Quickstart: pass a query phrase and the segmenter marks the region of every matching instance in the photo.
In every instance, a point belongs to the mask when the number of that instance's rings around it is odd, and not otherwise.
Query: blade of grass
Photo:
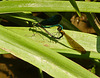
[[[41,42],[42,45],[46,45],[46,43],[49,48],[53,48],[56,47],[58,49],[65,49],[69,47],[71,48],[71,47],[64,37],[63,38],[59,40],[55,40],[48,36],[45,32],[40,30],[40,29],[35,30],[34,28],[34,30],[29,32],[28,27],[25,28],[23,27],[19,29],[18,27],[14,28],[16,27],[12,27],[10,28],[9,26],[8,28],[17,33],[24,36],[25,35],[26,36],[27,34],[27,37],[31,38],[37,42]],[[89,51],[100,52],[100,44],[99,46],[100,40],[100,36],[98,36],[90,34],[79,32],[68,30],[64,30],[66,34],[67,33],[73,40],[74,38],[74,42],[75,41],[81,45],[86,51]],[[51,29],[46,29],[51,32],[52,31],[52,27]],[[50,39],[54,42],[50,43],[49,44]],[[35,34],[35,36],[31,36],[34,34]],[[56,42],[56,44],[52,43],[55,42]],[[43,37],[40,36],[41,34],[42,36]],[[44,40],[45,38],[45,42]],[[22,30],[24,31],[21,31]]]
[[[80,44],[81,44],[83,48],[86,48],[84,49],[88,52],[87,53],[82,55],[77,51],[76,51],[72,49],[67,47],[70,47],[64,37],[62,39],[58,40],[58,42],[51,39],[51,40],[47,38],[49,37],[42,35],[44,34],[41,34],[38,32],[34,31],[35,36],[31,36],[33,35],[33,32],[29,32],[28,30],[29,28],[20,27],[22,28],[15,27],[8,27],[6,28],[14,32],[26,37],[27,38],[29,38],[35,41],[35,42],[39,42],[43,45],[56,51],[57,52],[67,55],[69,57],[75,57],[73,56],[77,57],[88,58],[93,58],[100,59],[100,55],[99,53],[95,53],[98,52],[100,52],[100,46],[96,44],[99,44],[100,40],[99,42],[100,37],[98,36],[93,35],[85,33],[72,31],[67,31],[69,30],[65,31],[65,32],[69,34],[69,36],[70,36],[76,41]],[[43,36],[41,38],[40,34],[41,35]],[[97,51],[95,52],[91,52],[93,51]],[[53,30],[51,29],[50,29],[51,31]],[[43,31],[41,32],[43,33]]]
[[[81,16],[81,14],[77,5],[75,1],[76,0],[69,0],[72,5],[76,11],[79,16]]]
[[[92,1],[90,0],[84,0],[87,1]]]
[[[82,54],[77,51],[70,49],[65,50],[61,49],[54,49],[52,50],[56,51],[61,54],[67,57],[76,58],[88,59],[92,58],[90,59],[100,59],[100,53],[98,53],[90,51],[91,52],[88,51],[84,54]]]
[[[93,51],[89,52],[89,51],[84,54],[82,54],[77,51],[70,49],[54,49],[55,47],[53,49],[51,48],[53,50],[56,52],[57,52],[63,55],[64,56],[73,58],[77,58],[88,59],[96,59],[100,60],[100,53],[92,52]],[[4,50],[0,49],[0,54],[8,54],[8,52]]]
[[[17,15],[7,14],[5,15],[4,13],[3,15],[0,15],[0,17],[3,17],[3,18],[5,17],[6,19],[7,17],[15,19],[17,21],[17,20],[29,21],[34,23],[39,23],[36,20],[37,17],[35,17],[31,15],[30,16],[28,14],[25,14],[23,13],[23,15],[19,15],[17,16]],[[10,21],[13,21],[13,20],[10,20]],[[20,21],[19,23],[21,23]],[[20,13],[19,13],[20,14]],[[22,14],[22,13],[21,14]],[[26,16],[25,15],[26,15]],[[30,17],[31,16],[31,17]],[[39,19],[39,18],[38,18]],[[42,20],[42,19],[41,20]],[[22,24],[23,24],[23,23]]]
[[[14,19],[16,18],[9,16],[11,15],[5,14],[0,14],[0,17],[4,19],[17,25],[18,26],[30,26],[27,22],[26,20],[18,19]]]
[[[88,19],[91,25],[99,36],[100,36],[100,30],[96,24],[94,20],[95,20],[95,17],[90,13],[86,13]]]
[[[49,74],[54,77],[60,78],[64,78],[68,77],[66,78],[82,77],[87,78],[91,77],[98,78],[98,77],[91,73],[87,70],[86,70],[79,65],[66,58],[50,49],[42,46],[43,45],[40,45],[37,43],[33,41],[33,44],[31,41],[33,40],[27,39],[26,38],[19,36],[21,35],[15,34],[15,33],[8,30],[1,26],[0,27],[0,48],[7,51],[8,52],[24,60],[25,61],[26,61],[48,73]],[[76,71],[78,72],[75,72]]]
[[[0,49],[0,54],[8,54],[8,52],[4,50]]]
[[[31,12],[29,11],[34,12],[75,12],[75,10],[72,6],[69,1],[51,1],[47,2],[49,1],[44,2],[40,2],[28,1],[1,1],[0,4],[1,8],[0,6],[0,13],[4,13],[19,12],[27,11]],[[76,2],[80,10],[80,12],[91,12],[100,13],[100,8],[99,7],[100,3],[98,2],[83,2],[85,1],[81,2],[83,1],[80,1]]]
[[[94,59],[100,59],[100,54],[95,52],[91,52],[91,51],[90,52],[86,52],[86,54],[83,54],[82,55],[79,52],[76,51],[68,48],[64,49],[63,48],[59,48],[63,46],[60,46],[60,47],[56,48],[56,46],[53,46],[53,48],[52,48],[54,51],[61,53],[63,55],[68,57],[75,57],[75,58],[94,58]],[[30,33],[27,31],[27,28],[17,28],[17,27],[15,27],[13,28],[13,27],[10,28],[9,26],[8,29],[16,32],[16,33],[20,33],[20,35],[25,36],[25,37],[30,38],[31,37],[32,33]],[[0,50],[0,54],[5,54],[9,52],[7,52],[3,50],[2,49]],[[36,42],[42,42],[42,39],[40,39],[40,41],[36,41]],[[43,42],[43,44],[41,43],[43,45],[48,43]],[[94,42],[94,39],[91,36],[90,39],[93,39]],[[50,46],[50,45],[54,45],[54,43],[53,44],[52,43],[49,45]],[[93,45],[92,42],[90,42],[92,46]],[[37,40],[37,39],[34,39],[34,40]],[[58,44],[55,44],[55,45],[58,45]],[[19,32],[18,30],[20,30]],[[23,31],[21,32],[21,31]],[[85,35],[87,35],[85,34]],[[25,29],[26,29],[26,30]],[[73,33],[73,32],[72,32]],[[37,37],[37,36],[36,37]],[[89,37],[89,36],[88,36]],[[87,37],[86,37],[87,38]],[[96,38],[96,37],[95,38]],[[86,45],[87,45],[87,44]],[[50,47],[49,47],[50,48]]]
[[[38,18],[31,15],[25,14],[25,13],[21,13],[21,15],[19,15],[20,13],[16,15],[8,14],[5,15],[5,14],[0,15],[0,17],[6,18],[5,19],[7,19],[9,17],[9,19],[13,19],[13,20],[9,20],[15,23],[20,25],[23,25],[23,22],[19,22],[19,20],[23,20],[23,21],[29,21],[33,23],[39,23],[35,20],[42,21],[43,19]],[[62,19],[60,23],[62,25],[64,26],[64,28],[69,29],[70,30],[80,31],[78,28],[75,27],[74,25],[71,24],[68,20],[62,16]],[[50,17],[54,15],[60,14],[59,13],[48,13],[47,11],[45,14],[47,14],[48,16],[50,16]],[[16,20],[16,21],[13,21],[13,20]],[[17,20],[18,20],[18,23]],[[18,20],[19,19],[19,20]],[[56,20],[56,19],[55,19]]]
[[[44,78],[43,75],[43,71],[40,69],[38,69],[40,77],[40,78]]]

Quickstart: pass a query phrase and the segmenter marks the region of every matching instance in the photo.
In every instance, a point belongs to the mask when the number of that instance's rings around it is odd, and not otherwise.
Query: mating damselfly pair
[[[64,34],[62,30],[63,28],[63,26],[59,24],[57,24],[61,21],[62,17],[59,15],[55,15],[50,18],[44,20],[40,22],[34,24],[33,26],[40,27],[48,34],[52,37],[56,39],[59,39],[64,36],[62,35]],[[45,29],[47,28],[52,28],[50,27],[55,27],[55,30],[52,30],[56,33],[50,32],[47,30]]]

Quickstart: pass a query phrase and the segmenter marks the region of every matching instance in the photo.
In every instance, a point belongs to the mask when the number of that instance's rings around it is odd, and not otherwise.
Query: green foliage
[[[100,30],[97,25],[96,26],[94,19],[95,21],[95,18],[92,14],[88,13],[86,13],[86,14],[91,25],[91,27],[92,25],[94,29],[99,36],[100,36]]]
[[[0,54],[5,54],[10,53],[39,68],[40,69],[41,77],[43,77],[42,74],[42,70],[44,71],[53,77],[58,78],[76,78],[74,77],[81,78],[100,78],[94,75],[100,71],[96,72],[96,65],[97,65],[99,69],[100,66],[96,61],[94,67],[91,67],[91,72],[84,68],[78,64],[67,58],[75,58],[99,60],[98,61],[99,64],[100,56],[100,36],[98,36],[80,32],[80,30],[70,23],[70,22],[65,16],[57,12],[74,12],[76,11],[79,15],[80,16],[81,15],[80,12],[86,12],[100,13],[100,11],[99,7],[100,3],[98,2],[87,2],[81,1],[75,2],[74,0],[70,3],[69,1],[65,1],[49,0],[50,1],[42,0],[20,0],[18,1],[10,0],[8,1],[0,1],[0,19],[1,17],[0,22],[2,25],[2,21],[4,21],[4,18],[9,24],[10,22],[10,26],[19,26],[19,27],[5,27],[1,25],[0,24]],[[28,26],[33,26],[34,23],[37,23],[43,20],[44,19],[42,19],[38,17],[32,16],[31,12],[44,12],[47,16],[51,17],[52,16],[58,14],[62,15],[62,19],[60,23],[60,24],[64,26],[65,29],[64,30],[66,34],[71,38],[69,40],[67,37],[67,41],[65,37],[64,37],[59,40],[51,38],[48,34],[43,31],[39,30],[40,29],[35,29],[35,26],[30,32],[29,29],[30,27]],[[99,29],[95,24],[93,16],[88,13],[87,13],[88,19],[93,27],[97,33],[99,35]],[[72,48],[71,44],[77,45],[73,43],[78,43],[81,47],[85,49],[86,53],[87,54],[83,54],[79,53],[82,51],[77,51],[76,48],[80,48],[79,46],[73,47]],[[51,29],[46,29],[48,30],[52,32],[53,32],[53,28],[49,28]],[[33,36],[31,35],[35,34],[35,36]],[[20,26],[24,26],[22,27],[21,28]],[[49,12],[54,12],[52,13]]]
[[[75,1],[76,0],[69,0],[72,5],[75,9],[78,15],[81,16],[81,14]]]
[[[0,27],[0,34],[1,32],[0,39],[0,44],[3,46],[1,47],[0,48],[22,59],[30,63],[43,70],[49,74],[54,77],[60,78],[63,77],[61,78],[67,77],[71,77],[73,78],[78,76],[81,77],[95,77],[95,78],[97,77],[88,71],[84,69],[80,66],[76,64],[70,60],[57,53],[50,49],[42,46],[43,45],[38,45],[40,44],[33,42],[35,41],[31,42],[32,40],[22,37],[21,36],[14,33],[8,30],[1,26]],[[78,69],[80,74],[77,73],[79,72],[75,72],[72,70],[76,70],[77,71]],[[70,75],[68,74],[66,73],[70,73]],[[88,74],[88,75],[85,74],[89,73]]]
[[[26,0],[24,1],[1,1],[0,4],[1,5],[0,10],[1,8],[0,13],[4,13],[19,12],[28,11],[28,12],[32,11],[33,12],[75,12],[75,10],[72,6],[69,1],[52,1],[46,2],[48,1],[44,2],[39,1],[41,2],[35,2],[36,0],[35,1],[31,0],[27,1]],[[81,13],[82,12],[92,12],[99,13],[100,11],[99,7],[100,3],[98,2],[88,2],[80,1],[82,2],[79,1],[77,2],[76,2]]]

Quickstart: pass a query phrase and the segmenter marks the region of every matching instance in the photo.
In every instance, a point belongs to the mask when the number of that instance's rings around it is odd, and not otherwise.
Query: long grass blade
[[[32,40],[24,38],[17,34],[4,28],[5,27],[0,26],[0,48],[7,51],[8,52],[24,60],[41,69],[49,74],[54,77],[59,78],[67,78],[65,77],[69,78],[72,77],[70,78],[79,77],[86,77],[84,78],[88,77],[86,78],[91,77],[98,78],[98,77],[91,73],[87,70],[83,68],[79,65],[75,63],[61,55],[48,48],[44,47],[43,46],[38,44],[39,43],[33,42],[33,43],[31,42]],[[73,72],[76,71],[78,72]]]
[[[69,1],[53,1],[47,2],[49,1],[44,2],[40,2],[28,1],[1,1],[0,4],[1,8],[0,6],[0,13],[5,13],[20,12],[27,11],[31,12],[29,11],[34,12],[75,12],[75,10],[72,6]],[[80,1],[76,2],[81,13],[82,12],[94,12],[92,13],[96,12],[94,13],[100,13],[100,8],[99,7],[100,3],[98,2],[85,2]]]
[[[38,29],[36,32],[35,29],[32,33],[31,30],[29,33],[28,29],[30,28],[26,27],[19,27],[21,28],[15,27],[8,27],[6,28],[12,31],[21,35],[22,36],[26,36],[24,37],[29,38],[35,41],[36,42],[40,42],[40,44],[41,44],[56,51],[57,52],[62,53],[69,56],[69,57],[73,57],[76,56],[74,57],[86,58],[84,57],[89,58],[93,58],[100,59],[99,56],[100,58],[100,54],[96,52],[100,52],[100,45],[99,47],[100,37],[98,36],[97,36],[85,33],[72,31],[64,30],[69,36],[73,39],[86,50],[86,54],[81,55],[78,51],[73,50],[69,44],[64,37],[61,39],[57,41],[57,40],[52,39],[46,35],[42,30],[42,32]],[[33,36],[31,35],[36,34]],[[50,29],[51,31],[53,30],[51,29]]]
[[[90,13],[86,13],[88,19],[91,25],[99,36],[100,36],[100,30],[96,24],[95,21],[96,18]]]
[[[77,5],[75,1],[76,0],[69,0],[72,5],[76,11],[79,16],[81,16],[81,14]]]

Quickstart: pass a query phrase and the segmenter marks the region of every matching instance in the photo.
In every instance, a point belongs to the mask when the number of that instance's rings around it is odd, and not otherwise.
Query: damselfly
[[[62,33],[63,26],[59,24],[57,24],[61,21],[62,17],[60,15],[56,15],[52,17],[44,20],[40,22],[35,24],[36,27],[40,27],[52,37],[56,39],[61,39],[59,38],[63,37],[63,31]],[[46,28],[51,28],[52,27],[57,27],[56,31],[57,30],[59,34],[60,35],[55,34],[55,35],[46,30]]]

